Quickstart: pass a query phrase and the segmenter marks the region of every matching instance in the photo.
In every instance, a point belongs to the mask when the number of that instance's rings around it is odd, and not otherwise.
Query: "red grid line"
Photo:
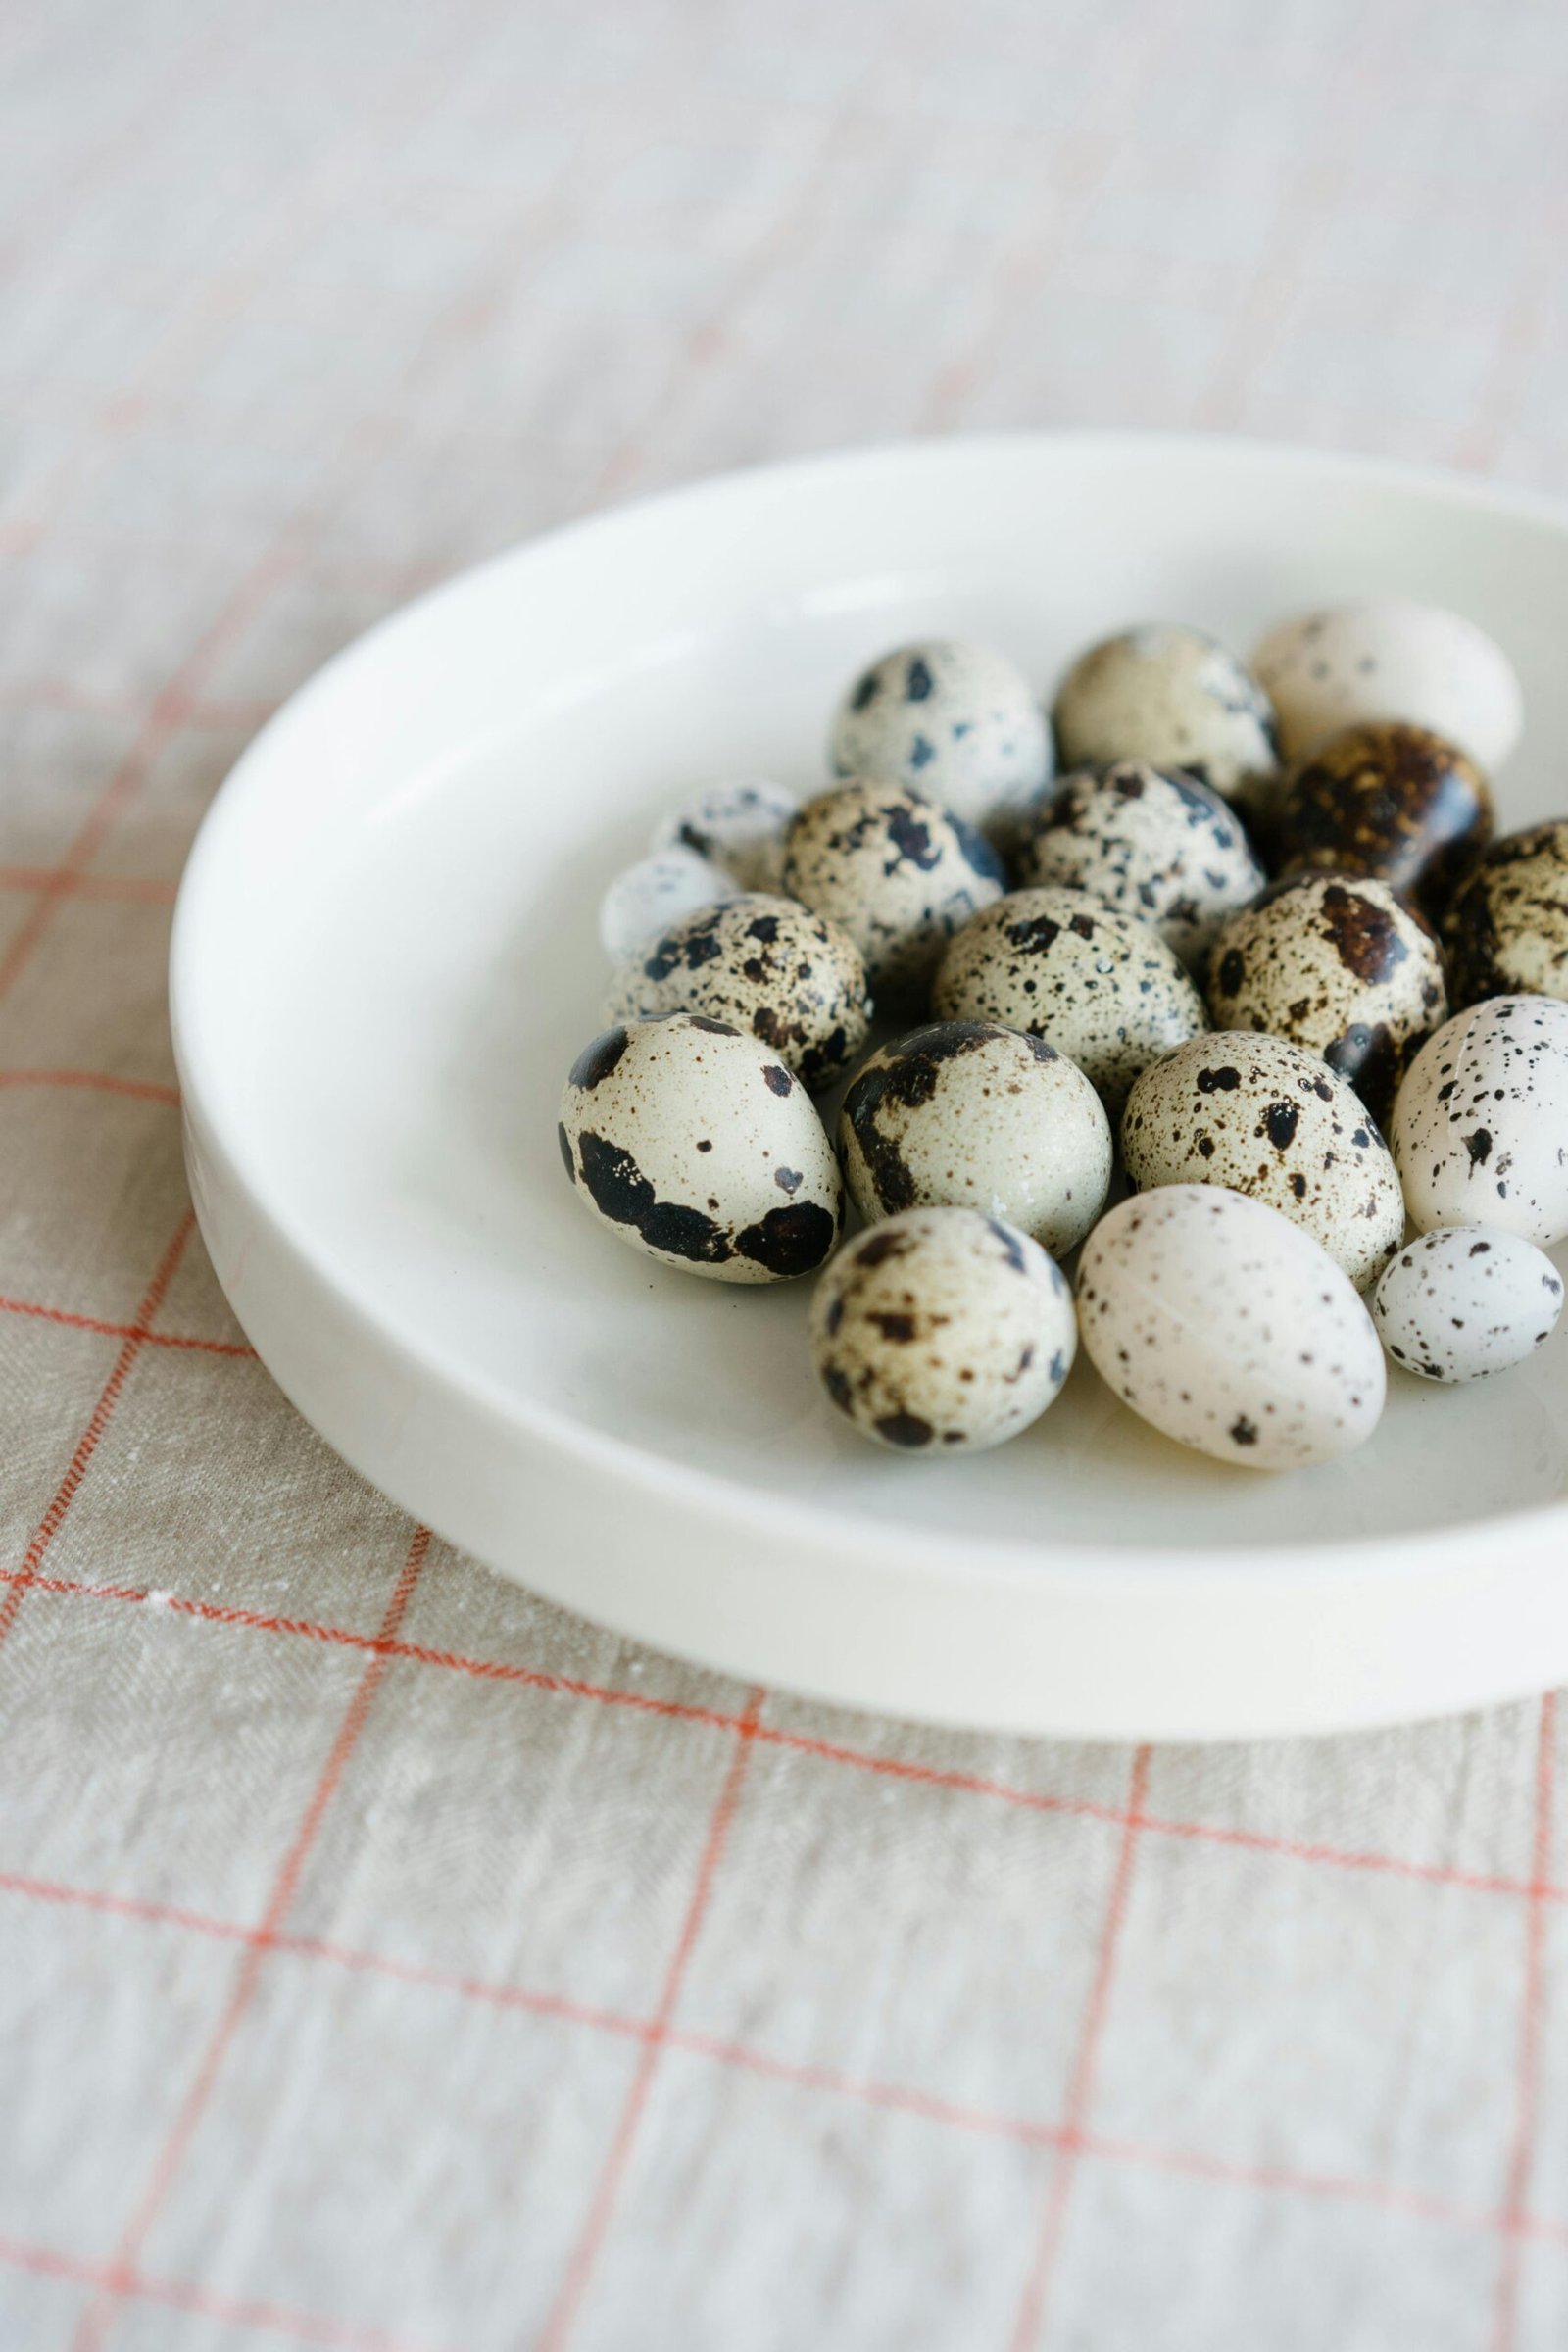
[[[231,2298],[198,2285],[137,2273],[130,2292],[134,2298],[194,2315],[213,2318],[228,2325],[282,2333],[302,2341],[333,2348],[331,2352],[422,2352],[422,2348],[388,2333],[263,2302]],[[110,2277],[110,2267],[48,2248],[0,2237],[0,2261],[14,2268],[86,2286],[103,2286]]]
[[[564,2352],[581,2311],[612,2219],[663,2048],[666,2044],[693,1950],[707,1915],[714,1882],[737,1806],[765,1691],[756,1688],[736,1728],[736,1742],[713,1812],[686,1912],[647,2038],[583,2229],[538,2340],[538,2352]]]
[[[141,2196],[125,2226],[98,2296],[85,2314],[74,2339],[74,2352],[99,2352],[120,2302],[135,2278],[146,2238],[172,2186],[208,2106],[233,2040],[255,1997],[265,1957],[273,1944],[293,1903],[302,1872],[361,1734],[368,1712],[386,1670],[386,1657],[377,1654],[365,1668],[270,1894],[263,1919],[247,1946],[228,2003],[207,2046],[191,2085]],[[429,1553],[429,1530],[416,1529],[382,1622],[382,1638],[391,1641],[406,1611]]]
[[[144,1588],[39,1576],[28,1581],[54,1594],[160,1606],[204,1622],[231,1625],[385,1655],[482,1680],[497,1681],[709,1727],[738,1732],[744,1719],[736,1712],[602,1685],[519,1663],[480,1658],[400,1639],[389,1641],[324,1623],[150,1592]],[[1490,1895],[1538,1898],[1544,1904],[1568,1903],[1568,1886],[1488,1873],[1231,1826],[1179,1819],[1145,1810],[1138,1817],[1139,1829],[1150,1836],[1215,1844],[1351,1872],[1366,1872]],[[1018,1808],[1127,1827],[1130,1818],[1125,1806],[1034,1790],[989,1777],[935,1767],[759,1722],[750,1735],[754,1741],[911,1784],[970,1793]],[[0,1571],[0,1586],[15,1579],[19,1571]]]
[[[1146,1744],[1136,1750],[1131,1767],[1124,1827],[1103,1922],[1094,1977],[1085,2009],[1065,2102],[1065,2135],[1052,2172],[1038,2242],[1026,2279],[1011,2341],[1014,2352],[1031,2352],[1041,2339],[1049,2308],[1049,2298],[1094,2090],[1099,2058],[1108,2014],[1116,1958],[1128,1904],[1152,1751]]]
[[[20,1569],[8,1577],[10,1589],[0,1607],[0,1643],[7,1638],[29,1586],[36,1582],[41,1564],[67,1514],[116,1408],[125,1381],[147,1340],[149,1328],[167,1293],[194,1225],[194,1215],[187,1207],[154,1274],[92,1414],[51,1503],[33,1533]]]
[[[168,1348],[198,1351],[224,1357],[256,1360],[256,1351],[247,1345],[179,1334],[166,1334],[145,1330],[137,1325],[117,1323],[0,1295],[0,1312],[47,1321],[52,1324],[110,1337],[139,1340],[145,1344]]]
[[[73,896],[95,901],[172,906],[178,886],[172,881],[157,878],[99,876],[75,872],[67,868],[0,865],[0,889],[18,892]]]
[[[129,1079],[110,1073],[70,1069],[21,1068],[0,1071],[0,1088],[61,1088],[100,1092],[178,1107],[180,1099],[177,1089],[172,1085]]]
[[[1515,2126],[1504,2196],[1502,2223],[1504,2232],[1493,2340],[1494,2352],[1512,2352],[1517,2333],[1522,2224],[1527,2211],[1537,2138],[1544,2001],[1544,1948],[1546,1881],[1551,1851],[1556,1713],[1553,1693],[1542,1698],[1539,1724],[1533,1845],[1533,1876],[1528,1897],[1516,2087]]]

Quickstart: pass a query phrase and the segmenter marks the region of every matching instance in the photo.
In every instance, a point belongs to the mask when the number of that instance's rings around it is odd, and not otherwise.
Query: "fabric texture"
[[[430,1541],[338,1464],[272,1389],[224,1307],[191,1228],[163,995],[169,915],[182,858],[210,797],[256,725],[335,648],[425,581],[610,499],[755,458],[902,433],[1088,421],[1246,430],[1383,450],[1566,487],[1568,19],[1532,0],[12,0],[1,28],[0,737],[0,2346],[7,2352],[250,2352],[290,2343],[424,2352],[1553,2352],[1568,2339],[1568,1889],[1552,1701],[1376,1737],[1152,1753],[932,1733],[729,1685],[572,1621]]]

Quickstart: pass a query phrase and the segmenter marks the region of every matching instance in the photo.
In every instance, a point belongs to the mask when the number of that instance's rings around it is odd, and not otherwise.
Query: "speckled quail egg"
[[[851,686],[835,716],[829,746],[834,774],[877,778],[914,786],[976,827],[1004,838],[1051,774],[1052,751],[1045,713],[1028,681],[1004,656],[983,645],[936,638],[896,648],[876,661]]]
[[[1272,708],[1258,684],[1238,660],[1205,632],[1183,625],[1155,623],[1136,628],[1097,643],[1078,658],[1059,687],[1053,712],[1059,761],[1073,769],[1123,760],[1183,767],[1227,797],[1251,799],[1266,792],[1277,760]]]
[[[860,951],[872,991],[894,995],[917,990],[926,982],[946,941],[974,911],[1001,896],[1004,881],[999,858],[981,834],[928,797],[907,787],[855,778],[805,803],[792,825],[786,848],[784,886],[795,898],[841,924]]]
[[[724,1281],[755,1285],[809,1273],[823,1263],[838,1239],[842,1215],[842,1182],[828,1137],[808,1094],[775,1053],[757,1039],[703,1014],[683,1013],[612,1026],[591,1042],[572,1066],[562,1100],[559,1138],[565,1169],[587,1210],[616,1237],[671,1267]]]
[[[1121,1124],[1122,1152],[1129,1175],[1141,1192],[1183,1182],[1221,1185],[1261,1200],[1312,1235],[1359,1290],[1375,1279],[1404,1236],[1404,1206],[1395,1165],[1370,1115],[1350,1086],[1306,1050],[1285,1040],[1245,1032],[1222,1032],[1197,1038],[1146,1071],[1131,1092]]]
[[[1207,1027],[1202,1000],[1177,957],[1152,926],[1110,908],[1081,890],[1044,886],[1010,894],[971,918],[947,947],[933,984],[932,1010],[945,1019],[994,1021],[1043,1037],[1079,1066],[1114,1116],[1141,1070]]]
[[[785,837],[799,805],[799,794],[765,778],[716,784],[668,813],[657,826],[650,846],[655,855],[676,847],[686,847],[725,872],[743,890],[771,892],[780,888]]]
[[[926,1025],[881,1048],[858,1073],[845,1099],[838,1134],[840,1158],[851,1199],[868,1224],[913,1206],[968,1205],[1015,1225],[1056,1257],[1076,1247],[1103,1208],[1112,1173],[1112,1137],[1103,1105],[1082,1070],[1043,1039],[988,1022],[957,1020]]]
[[[1017,851],[1015,861],[1020,883],[1064,884],[1085,890],[1111,906],[1151,923],[1184,961],[1197,962],[1224,917],[1255,897],[1267,880],[1235,814],[1210,787],[1180,771],[1123,760],[1102,769],[1069,776]]]
[[[1401,598],[1359,599],[1297,616],[1274,627],[1256,648],[1250,665],[1275,710],[1282,756],[1293,760],[1344,726],[1378,720],[1402,720],[1428,729],[1463,747],[1483,768],[1495,768],[1514,751],[1522,729],[1522,698],[1517,676],[1502,650],[1474,623],[1452,612]]]
[[[1450,907],[1445,934],[1451,957],[1455,1002],[1463,1006],[1501,994],[1536,994],[1568,1000],[1568,819],[1556,819],[1511,835],[1494,842]]]
[[[1070,1290],[1055,1263],[1032,1239],[1002,1221],[966,1207],[911,1208],[852,1239],[823,1274],[813,1294],[810,1323],[813,1362],[826,1395],[861,1433],[897,1449],[937,1453],[957,1447],[989,1448],[1014,1436],[1038,1418],[1058,1395],[1075,1354],[1077,1334]]]
[[[1493,829],[1493,803],[1488,781],[1473,761],[1452,743],[1427,730],[1400,722],[1377,722],[1352,727],[1335,736],[1290,769],[1282,792],[1277,828],[1278,863],[1282,871],[1330,870],[1381,878],[1438,914],[1484,850]]]
[[[686,916],[618,971],[605,1005],[605,1018],[612,1022],[683,1009],[702,1012],[750,1033],[771,1047],[813,1092],[832,1084],[864,1043],[872,1010],[859,953],[841,926],[783,896],[749,894]]]
[[[698,908],[738,896],[738,885],[710,860],[685,846],[676,846],[638,861],[618,874],[605,893],[599,908],[599,935],[607,956],[615,963],[642,952],[670,924]]]
[[[1078,1303],[1084,1348],[1102,1378],[1132,1409],[1175,1441],[1229,1463],[1264,1470],[1299,1468],[1341,1456],[1365,1442],[1377,1425],[1387,1394],[1384,1356],[1367,1310],[1347,1276],[1311,1236],[1259,1200],[1206,1185],[1180,1185],[1124,1201],[1100,1223],[1084,1248],[1078,1274]]]
[[[1385,882],[1313,874],[1281,884],[1259,904],[1231,917],[1212,944],[1207,1004],[1216,1029],[1263,1031],[1304,1046],[1349,1081],[1378,1119],[1387,1117],[1399,1077],[1426,1035],[1448,1016],[1443,963],[1434,936]]]
[[[1543,996],[1494,998],[1455,1015],[1427,1042],[1405,1074],[1396,1097],[1389,1135],[1412,1224],[1420,1232],[1453,1224],[1497,1227],[1545,1248],[1568,1236],[1568,1004]]]
[[[1501,1371],[1527,1358],[1551,1335],[1561,1312],[1564,1286],[1550,1260],[1536,1246],[1505,1230],[1452,1226],[1421,1234],[1393,1260],[1378,1284],[1371,1310],[1390,1355],[1411,1373],[1444,1383],[1462,1383]]]

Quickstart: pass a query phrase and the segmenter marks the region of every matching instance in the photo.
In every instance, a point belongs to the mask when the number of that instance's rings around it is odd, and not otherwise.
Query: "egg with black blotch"
[[[1439,1228],[1419,1235],[1393,1260],[1381,1278],[1371,1305],[1374,1319],[1390,1355],[1407,1371],[1432,1381],[1455,1385],[1494,1374],[1526,1359],[1550,1337],[1562,1310],[1563,1283],[1549,1259],[1529,1241],[1501,1229]]]
[[[1001,838],[1008,834],[1052,773],[1052,746],[1044,710],[1027,679],[1006,657],[982,644],[950,639],[927,639],[894,648],[868,666],[849,688],[834,718],[828,750],[833,772],[842,777],[869,777],[911,785],[971,824]]]
[[[930,798],[906,786],[861,778],[840,784],[806,802],[791,825],[786,846],[783,886],[793,897],[844,926],[861,956],[873,993],[906,997],[924,987],[948,938],[979,908],[1003,895],[1004,876],[998,855],[976,829]]]
[[[1488,1000],[1454,1015],[1426,1042],[1400,1083],[1390,1124],[1390,1140],[1413,1226],[1420,1232],[1450,1225],[1496,1227],[1544,1248],[1568,1237],[1568,1003],[1549,997],[1519,995]]]
[[[1568,1000],[1568,820],[1559,817],[1494,841],[1453,902],[1444,924],[1451,962],[1454,999],[1459,1007],[1498,995],[1536,994]]]
[[[689,846],[677,844],[625,867],[611,883],[601,899],[598,922],[600,941],[611,961],[617,963],[644,951],[668,925],[697,910],[737,896],[739,887],[732,877]]]
[[[1332,737],[1288,770],[1280,802],[1276,840],[1277,863],[1282,874],[1320,869],[1380,878],[1438,916],[1480,857],[1493,833],[1493,804],[1489,781],[1473,760],[1453,743],[1426,729],[1401,722],[1372,722],[1349,728]]]
[[[799,794],[767,778],[714,784],[667,813],[656,828],[650,846],[654,855],[681,846],[707,858],[746,891],[776,892],[781,884],[785,837],[799,806]]]

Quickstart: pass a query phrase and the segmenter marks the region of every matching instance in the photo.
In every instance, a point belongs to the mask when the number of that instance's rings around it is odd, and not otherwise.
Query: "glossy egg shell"
[[[872,993],[908,994],[924,987],[948,938],[980,907],[1002,895],[1004,876],[1000,860],[983,836],[931,799],[905,786],[856,778],[806,802],[792,824],[786,847],[784,881],[787,892],[843,926],[860,953]]]
[[[842,777],[868,776],[906,784],[927,794],[964,820],[991,833],[1005,835],[1052,773],[1052,746],[1046,716],[1032,686],[1010,661],[988,646],[935,638],[895,648],[866,668],[849,688],[834,719],[828,753],[834,773]]]
[[[1425,1044],[1399,1085],[1389,1136],[1413,1225],[1420,1232],[1453,1224],[1497,1227],[1544,1248],[1568,1236],[1568,1004],[1549,997],[1518,996],[1492,999],[1455,1015]]]

